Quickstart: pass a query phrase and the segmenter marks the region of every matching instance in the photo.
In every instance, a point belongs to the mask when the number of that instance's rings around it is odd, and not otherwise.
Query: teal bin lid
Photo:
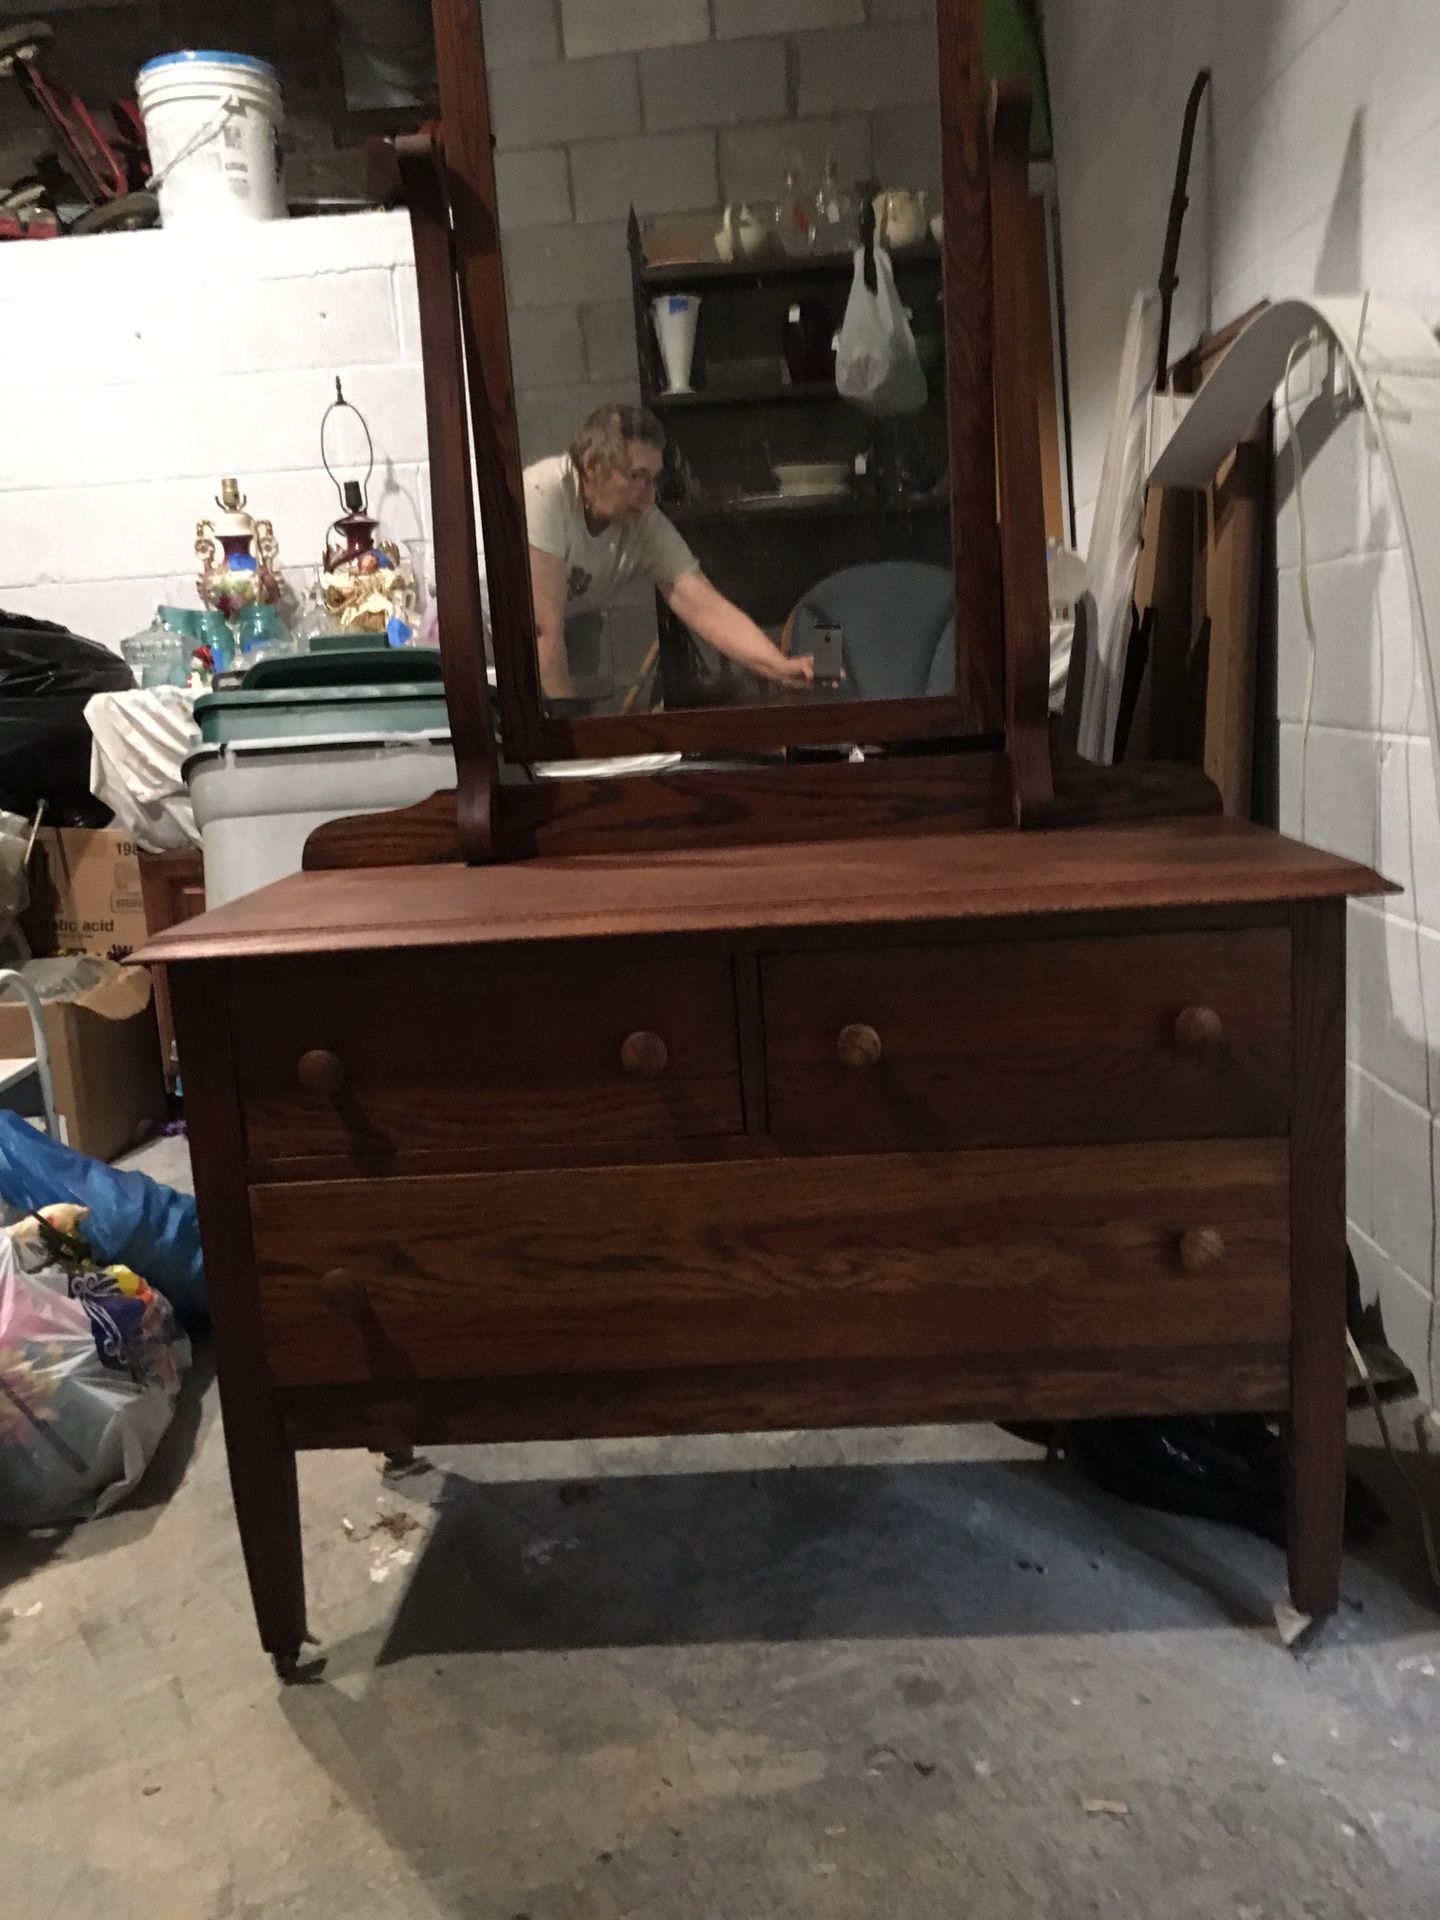
[[[194,716],[203,741],[208,744],[328,734],[337,735],[374,732],[415,733],[448,727],[448,711],[440,684],[401,684],[254,688],[248,685],[202,695],[195,703]]]
[[[329,705],[362,707],[380,701],[412,700],[429,704],[437,698],[438,688],[432,684],[397,683],[392,685],[370,685],[275,687],[253,688],[249,686],[207,693],[196,699],[194,711],[198,722],[206,713],[254,710],[283,710],[288,707],[300,709]]]
[[[254,664],[243,676],[242,690],[281,688],[347,688],[357,686],[383,686],[395,692],[406,686],[439,685],[443,678],[439,652],[414,649],[375,650],[352,648],[330,650],[319,654],[279,655]]]

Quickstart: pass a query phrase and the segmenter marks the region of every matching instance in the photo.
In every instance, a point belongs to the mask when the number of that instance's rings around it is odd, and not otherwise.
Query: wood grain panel
[[[432,16],[464,349],[464,374],[468,384],[476,486],[486,562],[486,580],[506,742],[511,758],[536,758],[540,699],[520,448],[498,213],[494,153],[481,0],[432,0]],[[458,500],[445,500],[434,531],[437,550],[452,547],[451,565],[474,564],[475,548],[463,546],[464,529]],[[460,369],[448,366],[439,377],[448,386]],[[440,350],[450,356],[454,346],[442,342]]]
[[[280,1389],[286,1428],[296,1446],[385,1448],[407,1444],[478,1443],[940,1423],[998,1419],[1051,1421],[1118,1416],[1281,1410],[1288,1393],[1285,1348],[1246,1343],[1238,1332],[1227,1346],[1176,1351],[1134,1348],[1118,1354],[968,1359],[962,1368],[947,1358],[884,1362],[839,1362],[556,1377],[540,1376],[429,1382],[422,1387],[355,1385]]]
[[[994,246],[994,384],[1002,599],[1005,640],[1006,749],[1012,814],[1016,824],[1028,825],[1027,808],[1044,808],[1053,797],[1048,716],[1050,659],[1048,589],[1044,558],[1045,535],[1036,378],[1028,333],[1030,305],[1027,238],[1030,96],[1025,82],[1001,79],[992,90],[991,217]]]
[[[1124,909],[1190,908],[1394,891],[1371,870],[1240,821],[1196,817],[1021,835],[1008,831],[939,833],[773,846],[538,858],[495,867],[423,866],[336,870],[292,876],[150,942],[138,959],[169,963],[204,958],[459,946],[474,950],[511,942],[892,924],[948,923]]]
[[[498,856],[509,860],[561,854],[622,853],[799,841],[810,835],[832,839],[910,832],[947,833],[994,824],[995,753],[981,752],[790,764],[781,761],[720,772],[676,768],[668,773],[623,777],[549,779],[503,788]],[[454,862],[458,857],[456,794],[451,791],[430,796],[413,807],[327,822],[307,839],[303,860],[307,870]]]
[[[976,729],[997,729],[1004,719],[1004,633],[998,584],[1000,572],[995,441],[994,288],[990,193],[990,139],[979,0],[936,0],[937,52],[941,116],[943,201],[946,215],[942,241],[946,363],[946,393],[957,648],[957,692],[975,716]]]
[[[400,139],[395,146],[395,159],[409,205],[416,274],[425,390],[437,599],[447,608],[439,639],[448,715],[457,768],[457,822],[460,848],[467,860],[482,861],[491,858],[499,777],[485,660],[484,599],[477,566],[478,542],[472,496],[464,359],[444,158],[438,135],[432,132]]]
[[[532,760],[591,758],[674,751],[692,754],[774,753],[789,747],[925,740],[979,742],[996,737],[1001,729],[987,710],[976,709],[964,693],[862,700],[812,690],[789,689],[756,704],[559,718],[545,713],[537,723],[541,729]]]
[[[772,955],[763,962],[772,1126],[780,1142],[933,1147],[1282,1134],[1289,1112],[1289,935],[1282,929],[1253,930]],[[883,1050],[874,1066],[846,1066],[837,1050],[838,1034],[855,1022],[875,1029]],[[1175,1031],[1178,1016],[1197,1007],[1211,1010],[1221,1026],[1214,1043],[1186,1046]]]
[[[717,847],[915,833],[954,833],[999,824],[1008,798],[997,752],[972,751],[849,762],[783,763],[723,772],[686,770],[636,777],[551,780],[501,788],[498,858]],[[1058,719],[1052,727],[1053,794],[1047,823],[1064,826],[1220,812],[1220,792],[1198,769],[1154,763],[1102,768],[1080,760],[1058,733]],[[459,848],[455,792],[433,795],[413,807],[327,822],[306,840],[306,870],[454,862]]]
[[[1205,724],[1204,768],[1222,792],[1226,814],[1248,817],[1251,809],[1257,656],[1259,651],[1265,544],[1272,513],[1270,497],[1274,466],[1272,447],[1273,412],[1267,408],[1259,423],[1226,461],[1209,490],[1211,535],[1206,557],[1205,599],[1210,621]]]
[[[1294,916],[1294,1160],[1292,1166],[1292,1375],[1288,1533],[1289,1578],[1293,1605],[1318,1619],[1334,1611],[1339,1602],[1344,1525],[1346,1458],[1346,1240],[1345,1192],[1346,912],[1342,903],[1321,903],[1297,909]]]
[[[255,1273],[255,1252],[245,1186],[241,1120],[236,1092],[236,1063],[225,1013],[222,969],[187,969],[174,983],[174,1011],[185,1064],[185,1101],[230,1483],[249,1587],[262,1646],[279,1660],[294,1660],[307,1635],[298,1481],[293,1450],[283,1427],[265,1357]]]
[[[808,1362],[1092,1354],[1239,1343],[1282,1347],[1288,1336],[1286,1146],[1270,1141],[601,1169],[265,1187],[251,1190],[268,1358],[275,1380],[288,1385]],[[1178,1254],[1182,1235],[1207,1227],[1223,1235],[1224,1259],[1201,1275],[1187,1271]]]
[[[343,984],[323,962],[233,969],[231,1005],[249,1155],[276,1162],[303,1155],[347,1154],[371,1166],[408,1153],[465,1148],[636,1142],[740,1133],[744,1127],[731,964],[723,954],[613,959],[592,951],[561,959],[546,954],[370,956],[346,968]],[[620,1052],[629,1035],[654,1032],[665,1044],[669,1061],[656,1079],[632,1077]],[[316,1050],[337,1059],[344,1084],[337,1092],[308,1091],[297,1076],[301,1059]]]

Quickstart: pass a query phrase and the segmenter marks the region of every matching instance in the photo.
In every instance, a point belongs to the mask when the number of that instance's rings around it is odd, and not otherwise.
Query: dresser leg
[[[285,1443],[276,1419],[268,1432],[249,1425],[242,1434],[231,1431],[241,1422],[226,1420],[226,1434],[233,1499],[260,1642],[274,1660],[282,1678],[293,1678],[307,1633],[299,1503],[295,1453]]]
[[[303,1564],[295,1455],[286,1438],[267,1369],[245,1169],[246,1154],[224,973],[217,966],[176,967],[171,992],[185,1072],[186,1110],[213,1328],[222,1417],[235,1512],[261,1642],[285,1678],[294,1677],[306,1634]]]
[[[1293,1406],[1289,1427],[1288,1570],[1292,1605],[1300,1612],[1319,1620],[1333,1613],[1339,1604],[1343,1540],[1346,1475],[1345,1422],[1345,1378],[1342,1349],[1340,1364],[1333,1369],[1340,1385],[1337,1396],[1330,1381],[1313,1381]]]
[[[1290,1251],[1291,1273],[1291,1399],[1289,1425],[1288,1559],[1292,1605],[1317,1620],[1333,1613],[1339,1603],[1346,1479],[1346,1250],[1344,1119],[1345,1008],[1345,902],[1328,901],[1297,906],[1292,915],[1292,1088]]]

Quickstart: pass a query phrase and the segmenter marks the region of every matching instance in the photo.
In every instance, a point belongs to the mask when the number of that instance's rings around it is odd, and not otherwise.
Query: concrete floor
[[[329,1659],[319,1683],[282,1690],[256,1645],[230,1508],[215,1393],[203,1363],[164,1453],[130,1507],[62,1538],[0,1535],[0,1718],[7,1752],[0,1803],[0,1917],[9,1920],[558,1920],[756,1920],[756,1916],[976,1920],[1434,1920],[1440,1904],[1440,1624],[1427,1591],[1416,1527],[1362,1421],[1354,1458],[1397,1515],[1385,1544],[1348,1561],[1344,1610],[1305,1658],[1281,1650],[1270,1614],[1284,1587],[1281,1555],[1263,1542],[1114,1504],[992,1428],[445,1451],[396,1484],[363,1452],[303,1456],[301,1480],[313,1627]],[[1440,1467],[1422,1463],[1439,1503]]]

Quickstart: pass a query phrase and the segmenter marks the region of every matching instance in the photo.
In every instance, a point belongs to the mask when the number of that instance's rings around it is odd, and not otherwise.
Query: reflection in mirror
[[[955,680],[939,235],[940,144],[933,0],[865,28],[765,33],[763,7],[695,8],[689,45],[642,46],[638,27],[614,39],[614,7],[564,0],[553,63],[513,68],[491,56],[497,173],[542,698],[552,716],[951,693]]]

